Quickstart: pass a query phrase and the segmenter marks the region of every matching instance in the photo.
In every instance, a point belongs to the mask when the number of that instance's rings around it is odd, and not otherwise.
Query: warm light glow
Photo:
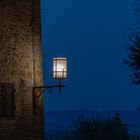
[[[57,67],[57,71],[64,71],[64,65],[62,64],[58,64]]]
[[[66,79],[67,77],[67,59],[66,58],[62,58],[58,57],[59,58],[53,58],[53,78],[56,79]]]

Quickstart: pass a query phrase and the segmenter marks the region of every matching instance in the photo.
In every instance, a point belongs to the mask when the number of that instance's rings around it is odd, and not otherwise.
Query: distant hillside
[[[140,111],[92,111],[81,109],[77,110],[65,111],[49,111],[45,112],[46,133],[48,131],[59,131],[64,130],[71,127],[73,123],[73,119],[74,120],[79,116],[82,114],[86,117],[89,118],[93,118],[102,120],[105,119],[110,119],[114,116],[116,112],[119,112],[120,114],[120,116],[123,122],[128,124],[129,130],[130,133],[134,133],[136,132],[140,133]]]

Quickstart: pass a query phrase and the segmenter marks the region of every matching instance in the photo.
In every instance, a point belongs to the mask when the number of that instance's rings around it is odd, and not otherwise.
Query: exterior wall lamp
[[[53,79],[59,80],[58,81],[59,94],[60,92],[61,94],[61,84],[62,86],[61,81],[67,78],[67,59],[65,58],[60,57],[58,58],[53,58]]]
[[[67,77],[67,58],[61,57],[55,57],[57,58],[53,58],[53,79],[58,80],[58,85],[54,85],[40,86],[34,86],[32,91],[33,95],[32,93],[33,97],[33,113],[34,117],[36,114],[36,110],[37,98],[39,98],[43,93],[49,89],[57,88],[59,89],[59,93],[61,93],[61,89],[66,86],[64,85],[62,85],[62,80],[66,79]],[[36,91],[36,89],[40,89],[42,91],[38,94]]]

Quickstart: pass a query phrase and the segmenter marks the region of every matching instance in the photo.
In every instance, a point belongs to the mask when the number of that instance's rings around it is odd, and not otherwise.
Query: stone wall
[[[16,88],[15,99],[15,118],[0,118],[0,139],[5,140],[42,140],[43,138],[44,127],[43,124],[43,100],[41,97],[38,104],[39,111],[40,110],[37,116],[33,116],[32,89],[33,86],[38,86],[42,85],[42,65],[40,30],[40,0],[0,0],[0,82],[10,82],[15,83]]]

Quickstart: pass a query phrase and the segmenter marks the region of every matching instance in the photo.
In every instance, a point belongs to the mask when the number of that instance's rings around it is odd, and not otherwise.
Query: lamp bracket
[[[61,83],[57,84],[59,85],[55,85],[41,86],[34,86],[32,89],[32,95],[33,109],[33,114],[35,117],[36,113],[36,98],[38,98],[46,91],[50,89],[58,88],[59,89],[59,93],[61,93],[61,88],[66,87],[65,85],[61,85]],[[36,89],[43,89],[37,96],[36,92]]]

